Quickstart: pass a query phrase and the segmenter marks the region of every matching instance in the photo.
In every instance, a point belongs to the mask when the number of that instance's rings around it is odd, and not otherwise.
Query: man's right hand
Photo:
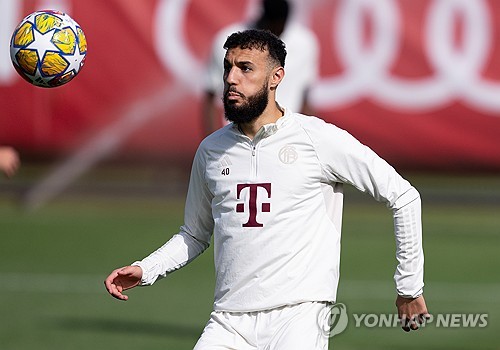
[[[138,266],[126,266],[115,270],[108,276],[104,282],[107,290],[112,296],[120,300],[124,301],[128,300],[128,296],[123,294],[123,291],[136,287],[140,283],[142,276],[142,269]]]

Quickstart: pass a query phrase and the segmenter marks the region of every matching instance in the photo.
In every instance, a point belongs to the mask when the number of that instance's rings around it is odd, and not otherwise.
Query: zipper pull
[[[252,152],[252,156],[255,156],[255,151],[256,147],[254,146],[253,145]]]

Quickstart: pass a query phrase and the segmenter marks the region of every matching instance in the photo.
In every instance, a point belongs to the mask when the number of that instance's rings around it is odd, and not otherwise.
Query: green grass
[[[192,349],[211,311],[214,281],[213,257],[211,248],[191,264],[152,287],[137,288],[129,293],[129,302],[119,302],[106,294],[102,281],[112,269],[141,258],[167,240],[182,225],[183,199],[150,197],[63,196],[34,213],[23,212],[10,195],[6,193],[0,201],[0,348],[5,350],[42,349]],[[497,335],[500,330],[500,282],[498,278],[498,248],[500,244],[500,206],[490,201],[498,199],[499,181],[488,180],[489,192],[483,189],[480,181],[476,181],[476,191],[468,185],[465,195],[461,190],[468,179],[449,181],[418,176],[414,181],[421,191],[424,199],[424,245],[426,256],[426,300],[431,313],[488,313],[488,326],[484,328],[439,328],[432,324],[419,331],[408,334],[397,328],[356,328],[352,319],[346,331],[335,337],[330,348],[341,349],[500,349]],[[395,265],[391,214],[383,205],[347,190],[342,245],[341,278],[338,301],[346,304],[350,313],[394,313],[395,292],[392,277]],[[485,203],[475,202],[478,193],[489,198]],[[444,193],[449,201],[442,201],[439,196]]]

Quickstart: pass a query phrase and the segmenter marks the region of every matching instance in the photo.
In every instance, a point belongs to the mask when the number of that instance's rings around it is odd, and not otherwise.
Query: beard
[[[233,122],[236,124],[242,124],[249,123],[257,119],[265,110],[268,104],[268,95],[269,95],[267,82],[255,95],[247,97],[243,95],[240,96],[245,100],[239,107],[233,102],[228,100],[228,92],[231,91],[231,88],[224,94],[223,99],[225,118],[229,121]]]

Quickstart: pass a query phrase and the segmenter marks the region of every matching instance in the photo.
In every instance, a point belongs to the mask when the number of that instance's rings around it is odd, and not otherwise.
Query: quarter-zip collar
[[[274,134],[288,123],[291,118],[292,112],[287,109],[287,108],[283,108],[284,111],[284,115],[278,119],[275,123],[270,123],[262,126],[256,134],[253,140],[253,144],[257,144],[261,140],[266,138]],[[250,138],[244,134],[239,128],[237,124],[233,124],[232,129],[235,133],[246,138]]]

